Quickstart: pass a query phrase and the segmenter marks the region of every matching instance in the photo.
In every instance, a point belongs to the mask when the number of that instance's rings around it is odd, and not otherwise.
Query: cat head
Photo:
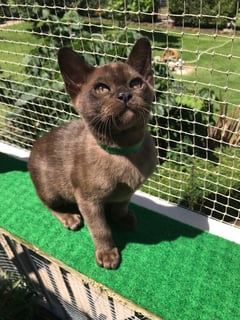
[[[115,62],[96,67],[90,65],[76,53],[70,49],[66,48],[61,48],[58,53],[58,60],[60,69],[65,85],[66,89],[72,100],[75,108],[92,130],[102,134],[112,134],[133,128],[146,126],[148,121],[154,95],[153,90],[153,74],[151,66],[151,46],[148,38],[142,38],[137,41],[125,63],[121,62]]]

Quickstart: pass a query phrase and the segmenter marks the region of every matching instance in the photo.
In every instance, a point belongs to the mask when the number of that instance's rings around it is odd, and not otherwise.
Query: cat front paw
[[[81,216],[77,214],[68,214],[70,215],[66,215],[64,219],[63,217],[63,225],[68,229],[74,231],[79,230],[82,226],[83,224]]]
[[[53,213],[62,224],[64,227],[70,230],[74,231],[78,230],[83,226],[83,222],[81,217],[79,214],[75,214],[61,213],[53,212]]]
[[[114,247],[114,248],[102,250],[98,249],[95,252],[96,261],[99,266],[108,269],[116,269],[118,266],[120,262],[120,255],[117,247]]]

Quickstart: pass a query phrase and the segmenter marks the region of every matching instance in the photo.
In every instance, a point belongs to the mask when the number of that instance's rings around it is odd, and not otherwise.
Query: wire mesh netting
[[[26,0],[1,1],[0,10],[0,139],[5,142],[29,150],[36,138],[63,122],[77,117],[66,94],[56,61],[57,50],[64,45],[70,47],[85,57],[89,63],[96,65],[125,59],[135,41],[142,36],[146,36],[151,40],[153,52],[153,66],[155,77],[155,101],[149,128],[155,140],[158,156],[159,164],[154,174],[143,187],[144,192],[203,213],[236,227],[240,226],[239,202],[240,194],[239,165],[240,151],[239,147],[240,139],[239,75],[240,71],[239,2],[235,1],[160,1],[149,0],[119,1],[102,0],[98,1],[44,0],[33,2]]]

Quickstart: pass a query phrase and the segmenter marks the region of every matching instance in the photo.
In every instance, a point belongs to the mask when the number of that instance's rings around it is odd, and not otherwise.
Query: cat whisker
[[[149,118],[145,116],[149,114],[149,110],[147,108],[143,107],[139,110],[138,109],[138,113],[141,118],[142,118],[144,125],[144,126],[147,125],[148,120],[147,119]]]
[[[112,115],[112,120],[114,125],[116,128],[116,129],[120,131],[121,130],[119,126],[117,124],[116,119],[117,117],[113,117]],[[118,116],[121,114],[119,112]]]
[[[104,122],[101,116],[100,115],[96,115],[91,121],[91,125],[95,128],[97,128],[100,133],[103,131],[105,130],[101,130],[104,125]]]
[[[111,123],[112,121],[111,117],[107,117],[106,115],[105,119],[101,116],[103,115],[96,115],[92,120],[91,122],[92,126],[96,129],[98,136],[107,137],[109,136],[110,139],[112,139]]]
[[[100,115],[96,115],[91,121],[91,126],[97,131],[97,135],[101,136],[105,136],[106,132],[105,125],[105,123]]]
[[[111,118],[108,117],[106,120],[105,122],[104,120],[104,135],[106,138],[109,134],[110,138],[111,139],[112,139],[111,124]]]

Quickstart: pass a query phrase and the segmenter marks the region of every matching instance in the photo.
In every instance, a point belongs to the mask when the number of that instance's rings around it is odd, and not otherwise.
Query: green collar
[[[104,150],[110,154],[117,155],[124,155],[132,153],[135,151],[139,150],[143,143],[143,140],[138,143],[134,145],[126,147],[119,148],[115,147],[111,147],[105,144],[103,144],[99,143],[99,146]]]

